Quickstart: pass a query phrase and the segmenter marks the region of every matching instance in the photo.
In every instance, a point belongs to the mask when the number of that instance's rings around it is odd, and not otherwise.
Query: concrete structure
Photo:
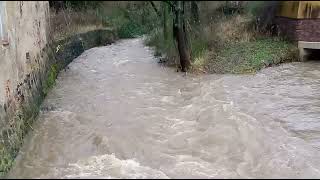
[[[308,53],[308,49],[320,49],[320,1],[283,1],[279,9],[278,16],[276,21],[278,25],[280,34],[287,36],[290,39],[298,42],[298,46],[300,50],[300,54],[301,60],[306,60]]]
[[[32,121],[27,121],[31,116],[34,102],[39,96],[40,77],[45,73],[45,68],[41,68],[47,64],[47,59],[44,55],[44,49],[48,43],[49,37],[48,33],[49,23],[49,3],[44,1],[0,1],[0,177],[10,166],[21,144],[22,140],[27,128],[25,127]]]

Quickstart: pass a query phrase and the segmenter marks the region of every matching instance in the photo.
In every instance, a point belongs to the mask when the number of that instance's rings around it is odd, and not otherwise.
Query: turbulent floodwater
[[[313,62],[284,64],[278,67],[264,69],[256,75],[204,75],[200,76],[192,75],[185,77],[172,69],[159,66],[150,49],[144,46],[141,39],[121,40],[110,46],[94,48],[86,51],[69,65],[69,69],[60,73],[56,86],[49,94],[43,104],[44,108],[22,148],[14,166],[9,173],[9,178],[304,178],[320,178],[320,63]]]

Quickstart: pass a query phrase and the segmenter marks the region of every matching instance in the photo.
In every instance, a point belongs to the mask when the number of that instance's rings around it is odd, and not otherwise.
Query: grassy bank
[[[194,26],[188,29],[189,48],[191,53],[192,61],[191,71],[199,73],[254,73],[263,68],[286,62],[298,61],[298,50],[296,45],[282,38],[267,32],[262,32],[257,29],[255,23],[255,14],[245,13],[227,15],[217,9],[212,15],[213,18],[209,21],[207,17],[207,22],[203,22],[199,27]],[[155,47],[155,54],[158,56],[164,56],[165,63],[170,66],[174,66],[179,64],[179,56],[171,31],[167,40],[165,40],[161,28],[157,28],[147,37],[146,45]]]
[[[201,68],[205,68],[206,72],[217,73],[254,73],[263,68],[282,63],[287,62],[297,61],[298,53],[296,46],[289,42],[285,41],[275,38],[270,37],[268,38],[261,38],[252,41],[235,43],[233,44],[227,45],[223,48],[218,49],[215,51],[209,51],[207,56]]]

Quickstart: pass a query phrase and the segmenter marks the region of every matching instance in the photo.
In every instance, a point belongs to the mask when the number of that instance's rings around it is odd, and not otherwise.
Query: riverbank
[[[216,73],[220,74],[227,73],[240,74],[255,73],[263,68],[277,65],[282,63],[299,61],[299,52],[296,44],[276,35],[271,32],[262,32],[258,30],[255,24],[256,17],[248,14],[238,14],[226,15],[216,12],[213,19],[209,22],[204,23],[198,27],[192,28],[188,31],[189,46],[191,54],[191,67],[190,71],[196,73]],[[164,63],[169,66],[179,66],[179,56],[175,42],[171,34],[167,40],[164,39],[163,30],[160,28],[151,33],[146,41],[146,45],[154,47],[156,56],[162,56]]]
[[[299,61],[298,56],[298,51],[297,47],[289,42],[284,41],[276,38],[268,37],[270,38],[263,38],[252,41],[246,42],[241,42],[232,44],[228,44],[222,48],[218,48],[212,51],[208,51],[206,55],[205,53],[202,63],[200,57],[200,62],[196,60],[193,64],[194,70],[202,69],[210,73],[231,73],[238,74],[255,73],[260,70],[267,67],[278,65],[282,63],[290,62]]]

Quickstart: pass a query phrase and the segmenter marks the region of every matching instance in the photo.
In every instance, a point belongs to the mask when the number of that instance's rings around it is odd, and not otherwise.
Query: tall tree
[[[175,2],[169,1],[164,1],[167,2],[172,8],[172,10],[174,14],[173,29],[173,35],[177,43],[180,58],[180,62],[181,70],[185,73],[189,68],[191,64],[190,57],[190,53],[189,49],[187,45],[187,35],[185,23],[185,9],[184,5],[185,5],[183,1],[173,1]]]

